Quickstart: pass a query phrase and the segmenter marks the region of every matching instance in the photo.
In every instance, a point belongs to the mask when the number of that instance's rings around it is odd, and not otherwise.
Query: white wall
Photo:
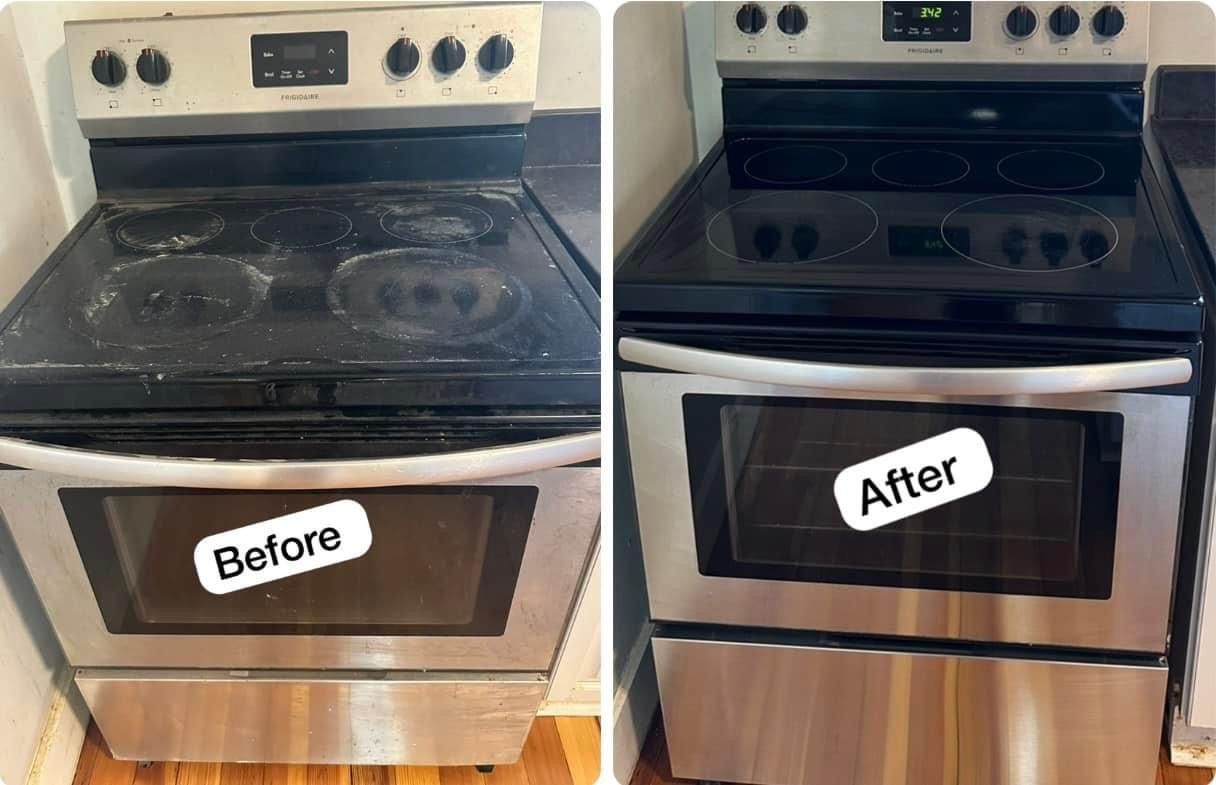
[[[284,2],[280,0],[184,0],[176,3],[171,0],[116,0],[45,2],[25,0],[10,5],[18,34],[26,54],[26,68],[40,122],[47,139],[63,214],[69,225],[74,224],[94,202],[96,194],[90,167],[87,144],[76,123],[63,36],[63,23],[67,20],[158,16],[170,11],[177,16],[201,14],[351,7],[352,0],[327,0],[323,2]],[[542,110],[598,108],[600,76],[598,57],[600,41],[598,12],[592,6],[577,2],[546,3],[543,13],[543,42],[536,108]],[[373,5],[386,0],[364,0],[359,6]]]
[[[621,6],[615,14],[613,35],[614,215],[614,253],[618,253],[631,240],[654,209],[698,160],[695,122],[685,46],[683,4],[678,2],[635,2]],[[712,37],[701,45],[712,46]]]
[[[0,169],[4,206],[0,213],[0,303],[7,303],[68,230],[51,174],[51,166],[34,107],[13,15],[7,8],[0,12],[0,137]],[[3,521],[0,519],[0,780],[14,785],[25,783],[32,765],[65,661]]]

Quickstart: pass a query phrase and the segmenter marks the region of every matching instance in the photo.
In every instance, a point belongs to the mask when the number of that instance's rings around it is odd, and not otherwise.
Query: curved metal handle
[[[239,490],[306,490],[362,488],[469,481],[519,474],[592,460],[600,456],[600,433],[592,432],[513,445],[434,455],[335,461],[220,461],[205,459],[140,456],[47,445],[9,437],[0,437],[0,463],[36,470],[96,480],[128,484]]]
[[[1193,369],[1188,358],[1170,358],[1113,363],[1007,368],[891,367],[795,361],[728,353],[680,346],[626,336],[619,341],[618,348],[621,359],[662,369],[760,383],[825,389],[907,394],[975,395],[1014,395],[1076,393],[1148,388],[1190,381]]]

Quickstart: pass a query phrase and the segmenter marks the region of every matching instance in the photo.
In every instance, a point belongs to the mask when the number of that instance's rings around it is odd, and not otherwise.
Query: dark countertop
[[[528,168],[524,170],[524,183],[566,241],[588,265],[594,273],[594,279],[597,286],[601,267],[600,248],[600,164],[580,164]]]
[[[1157,110],[1152,121],[1152,133],[1161,149],[1169,170],[1169,174],[1189,213],[1187,217],[1205,244],[1209,260],[1216,265],[1216,113],[1213,109],[1216,92],[1216,68],[1202,68],[1162,67],[1159,73]]]
[[[600,116],[598,112],[538,114],[529,125],[523,177],[524,184],[548,219],[553,223],[562,240],[598,291],[601,266],[600,241]]]

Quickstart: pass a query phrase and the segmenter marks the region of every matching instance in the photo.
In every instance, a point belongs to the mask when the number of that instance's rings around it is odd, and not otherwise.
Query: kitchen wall
[[[162,15],[169,12],[180,15],[289,10],[351,7],[350,1],[332,0],[305,3],[276,0],[187,0],[178,3],[171,0],[104,0],[76,2],[17,2],[10,6],[17,33],[26,53],[25,65],[42,129],[46,136],[63,214],[69,225],[74,224],[95,199],[87,145],[76,124],[63,39],[63,23],[68,20]],[[586,109],[599,107],[600,75],[598,57],[600,42],[598,11],[592,6],[579,2],[548,2],[544,6],[542,56],[536,110]],[[385,0],[366,0],[360,6],[380,4]],[[408,4],[389,1],[390,6]]]
[[[0,9],[0,145],[0,167],[5,209],[0,211],[0,302],[7,302],[68,230],[52,175],[52,168],[35,109],[13,12]],[[62,707],[55,700],[66,679],[66,663],[4,522],[0,520],[0,647],[0,757],[0,782],[19,785],[25,784],[37,758],[43,768],[52,749],[41,744],[53,710]],[[69,781],[72,770],[59,761],[57,770],[46,769],[47,776]],[[72,737],[84,735],[81,728],[68,733],[67,746],[72,747]],[[68,748],[66,754],[74,767],[75,752]],[[63,756],[58,746],[52,756]]]

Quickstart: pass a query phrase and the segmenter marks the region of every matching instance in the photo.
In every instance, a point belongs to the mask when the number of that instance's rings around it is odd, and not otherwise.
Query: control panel
[[[1149,2],[1035,2],[884,0],[826,2],[752,2],[716,4],[716,35],[718,67],[722,77],[815,79],[820,78],[895,79],[1106,81],[1142,81],[1147,70]]]
[[[67,22],[64,30],[78,119],[86,136],[93,138],[326,131],[511,124],[528,122],[535,97],[540,45],[541,11],[539,2],[504,2],[197,16],[183,16]]]

